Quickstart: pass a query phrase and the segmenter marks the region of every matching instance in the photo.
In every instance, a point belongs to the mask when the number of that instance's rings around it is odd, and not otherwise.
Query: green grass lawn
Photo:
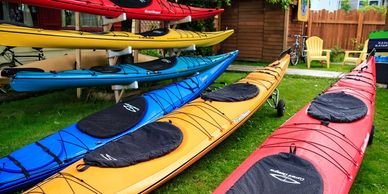
[[[342,65],[344,66],[337,64],[331,64],[329,69],[327,69],[326,64],[321,64],[321,63],[317,61],[313,61],[311,65],[310,71],[311,70],[320,70],[331,71],[342,72],[346,73],[353,69],[356,66],[352,65]],[[252,62],[240,61],[236,61],[232,63],[234,64],[232,65],[239,65],[258,66],[265,66],[269,64],[270,63],[260,62]],[[295,66],[294,66],[290,64],[289,67],[289,68],[298,69],[307,69],[307,64],[305,63],[299,63]]]
[[[159,193],[209,193],[213,190],[247,157],[276,129],[290,117],[331,84],[335,80],[309,77],[286,76],[279,86],[281,97],[286,103],[286,113],[284,117],[278,118],[275,110],[265,105],[256,113],[241,127],[221,144],[179,175],[154,192]],[[3,156],[25,145],[33,142],[73,123],[90,114],[113,104],[113,102],[94,100],[76,100],[75,95],[75,90],[65,90],[41,96],[23,100],[0,104],[0,156]],[[375,120],[376,134],[373,145],[368,148],[364,160],[353,187],[351,193],[388,193],[388,157],[388,135],[384,128],[388,125],[388,90],[378,89]],[[217,80],[231,83],[245,76],[245,73],[225,73]]]

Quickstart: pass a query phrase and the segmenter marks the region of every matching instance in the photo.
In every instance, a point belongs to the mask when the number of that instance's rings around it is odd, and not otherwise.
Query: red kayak
[[[371,55],[368,60],[357,67],[316,98],[270,135],[260,147],[247,159],[216,189],[214,193],[311,193],[323,193],[327,194],[348,193],[354,181],[361,164],[367,145],[372,142],[374,130],[372,126],[373,121],[376,90],[375,67],[375,58]]]
[[[218,14],[224,11],[221,9],[213,9],[193,7],[169,2],[166,0],[6,0],[7,2],[20,3],[43,7],[62,9],[75,11],[111,17],[117,17],[124,13],[126,14],[127,18],[133,19],[152,20],[177,21],[191,15],[192,20],[204,19]]]

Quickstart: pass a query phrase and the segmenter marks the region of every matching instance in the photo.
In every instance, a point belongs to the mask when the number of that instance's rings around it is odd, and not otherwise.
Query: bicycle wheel
[[[298,64],[299,58],[299,53],[297,48],[295,47],[293,47],[291,52],[290,55],[290,60],[291,64],[295,66],[296,65]]]
[[[13,53],[8,51],[4,52],[2,54],[3,58],[8,62],[5,62],[0,64],[0,68],[3,67],[15,67],[16,65],[15,66],[15,61],[13,57]]]

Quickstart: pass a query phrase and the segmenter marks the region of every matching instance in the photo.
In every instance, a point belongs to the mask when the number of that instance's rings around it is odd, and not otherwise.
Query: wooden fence
[[[370,32],[383,29],[385,24],[385,15],[382,14],[375,11],[361,12],[354,10],[347,12],[342,10],[338,10],[334,12],[330,12],[326,10],[319,11],[311,11],[308,26],[307,32],[308,36],[318,36],[324,40],[324,48],[333,48],[339,46],[344,49],[355,49],[360,44],[364,43],[365,40],[368,39]]]

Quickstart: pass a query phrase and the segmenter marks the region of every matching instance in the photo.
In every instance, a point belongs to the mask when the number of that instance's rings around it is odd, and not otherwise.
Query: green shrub
[[[336,62],[342,62],[344,58],[344,50],[338,45],[336,45],[332,50],[331,48],[330,58],[331,56],[331,61]]]

